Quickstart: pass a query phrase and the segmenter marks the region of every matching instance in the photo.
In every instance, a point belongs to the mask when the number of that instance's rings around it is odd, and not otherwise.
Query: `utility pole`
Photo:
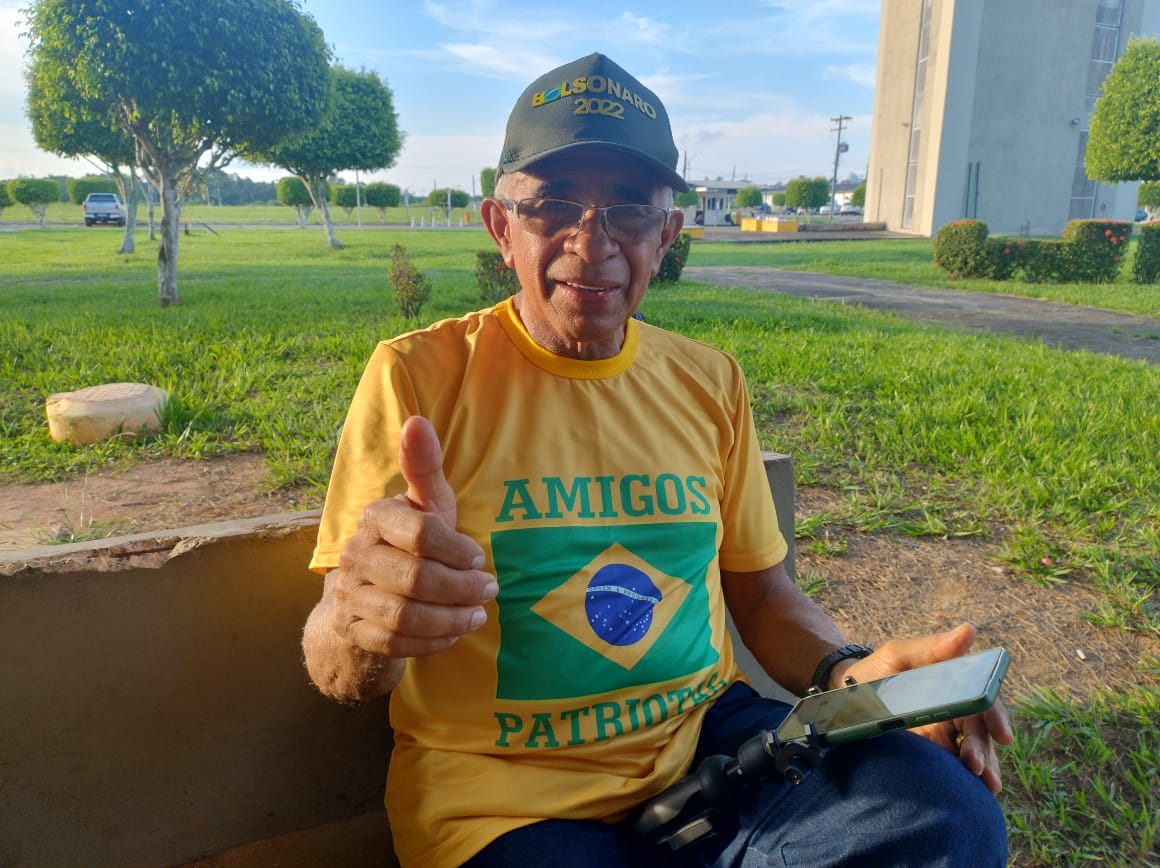
[[[831,223],[833,220],[838,170],[840,155],[848,150],[848,146],[841,141],[841,137],[845,122],[852,120],[850,116],[841,115],[835,118],[830,118],[831,122],[837,124],[832,130],[837,132],[837,143],[835,155],[832,182],[830,192],[829,214]]]

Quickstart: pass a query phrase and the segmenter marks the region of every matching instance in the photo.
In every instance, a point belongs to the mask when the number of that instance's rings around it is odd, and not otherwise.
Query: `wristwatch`
[[[867,646],[858,644],[847,644],[832,651],[823,658],[815,669],[811,682],[811,686],[825,692],[833,668],[841,661],[849,659],[861,659],[867,657],[873,653],[873,649]]]

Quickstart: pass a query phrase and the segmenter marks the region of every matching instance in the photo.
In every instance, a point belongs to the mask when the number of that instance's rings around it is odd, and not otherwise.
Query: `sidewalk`
[[[1160,364],[1160,320],[1078,305],[1005,295],[921,287],[876,280],[755,267],[715,266],[688,266],[682,274],[688,279],[829,301],[844,302],[892,312],[909,319],[964,328],[1002,332],[1038,340],[1051,346],[1069,350],[1082,350],[1143,360],[1154,365]]]

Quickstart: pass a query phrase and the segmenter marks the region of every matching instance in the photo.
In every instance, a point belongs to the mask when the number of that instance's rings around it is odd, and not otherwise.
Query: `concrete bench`
[[[319,514],[315,511],[0,554],[0,839],[0,866],[195,866],[217,868],[265,865],[357,868],[395,864],[382,799],[391,741],[386,701],[351,708],[325,700],[310,686],[301,663],[300,631],[320,592],[320,578],[305,569],[314,543]],[[788,456],[766,455],[766,468],[793,563],[793,467]],[[777,689],[747,658],[741,664],[761,690]]]

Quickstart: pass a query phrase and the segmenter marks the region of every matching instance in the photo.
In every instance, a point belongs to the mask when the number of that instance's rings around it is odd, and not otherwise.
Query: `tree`
[[[748,186],[738,189],[736,196],[736,203],[738,208],[753,208],[761,205],[763,201],[762,191],[757,186]]]
[[[280,179],[277,185],[277,198],[280,203],[296,208],[298,225],[301,229],[306,226],[314,207],[314,200],[303,181],[294,175]]]
[[[867,184],[864,182],[857,186],[851,195],[851,204],[852,204],[862,209],[865,205],[865,200],[866,196]]]
[[[1140,184],[1138,195],[1138,207],[1143,208],[1147,211],[1149,220],[1155,220],[1160,213],[1160,181],[1146,181]]]
[[[68,179],[67,186],[69,201],[73,204],[82,205],[89,193],[119,193],[118,186],[113,179],[103,176],[86,176],[78,179]]]
[[[490,197],[494,196],[497,173],[496,168],[492,167],[485,167],[480,172],[481,189],[483,197]]]
[[[7,185],[0,182],[0,215],[2,215],[4,209],[12,206],[14,203],[7,190]]]
[[[368,206],[376,208],[379,213],[381,221],[386,223],[386,208],[399,206],[401,202],[401,190],[397,185],[381,182],[377,182],[366,185],[365,190],[365,200]]]
[[[359,205],[360,192],[355,185],[347,184],[335,184],[330,187],[330,201],[343,210],[347,220],[349,221],[354,210]]]
[[[772,204],[776,207],[784,207],[786,204],[786,195],[784,191],[780,191],[772,194]]]
[[[43,179],[19,178],[8,182],[7,191],[11,199],[30,208],[37,220],[39,226],[43,228],[45,224],[47,206],[60,201],[61,197],[60,185],[56,180],[49,178]]]
[[[118,192],[125,205],[126,212],[120,252],[126,255],[135,251],[137,189],[135,165],[136,151],[134,140],[118,122],[106,104],[87,102],[73,79],[56,75],[51,61],[41,56],[26,71],[28,87],[27,112],[32,124],[34,140],[41,149],[66,157],[91,157],[101,162],[111,178],[111,188],[96,192]],[[90,190],[85,190],[75,202],[80,205]]]
[[[811,179],[801,177],[787,182],[785,203],[787,207],[804,208],[809,213],[827,203],[830,198],[830,181],[822,176]]]
[[[375,171],[392,167],[401,148],[403,137],[399,130],[391,89],[372,71],[355,72],[336,65],[330,68],[331,90],[327,108],[322,120],[306,135],[250,152],[247,158],[284,168],[302,180],[323,217],[324,228],[330,246],[338,248],[343,246],[335,236],[325,192],[326,181],[341,170]]]
[[[689,190],[676,193],[674,197],[674,205],[679,208],[695,207],[700,204],[700,195],[694,190]]]
[[[450,198],[450,208],[466,208],[470,201],[468,194],[464,191],[457,189],[438,188],[431,191],[427,197],[427,204],[436,207],[447,207]]]
[[[199,177],[226,165],[236,154],[268,147],[315,124],[327,105],[329,55],[321,29],[290,0],[223,0],[209,4],[198,0],[37,0],[26,10],[29,74],[45,103],[79,121],[110,119],[110,125],[127,133],[134,142],[136,162],[161,195],[162,216],[158,255],[158,290],[163,307],[179,301],[177,286],[179,224],[181,201]]]
[[[1085,171],[1092,180],[1107,182],[1138,180],[1160,180],[1160,41],[1155,38],[1133,38],[1104,81],[1102,95],[1096,103],[1090,126],[1085,158]]]

